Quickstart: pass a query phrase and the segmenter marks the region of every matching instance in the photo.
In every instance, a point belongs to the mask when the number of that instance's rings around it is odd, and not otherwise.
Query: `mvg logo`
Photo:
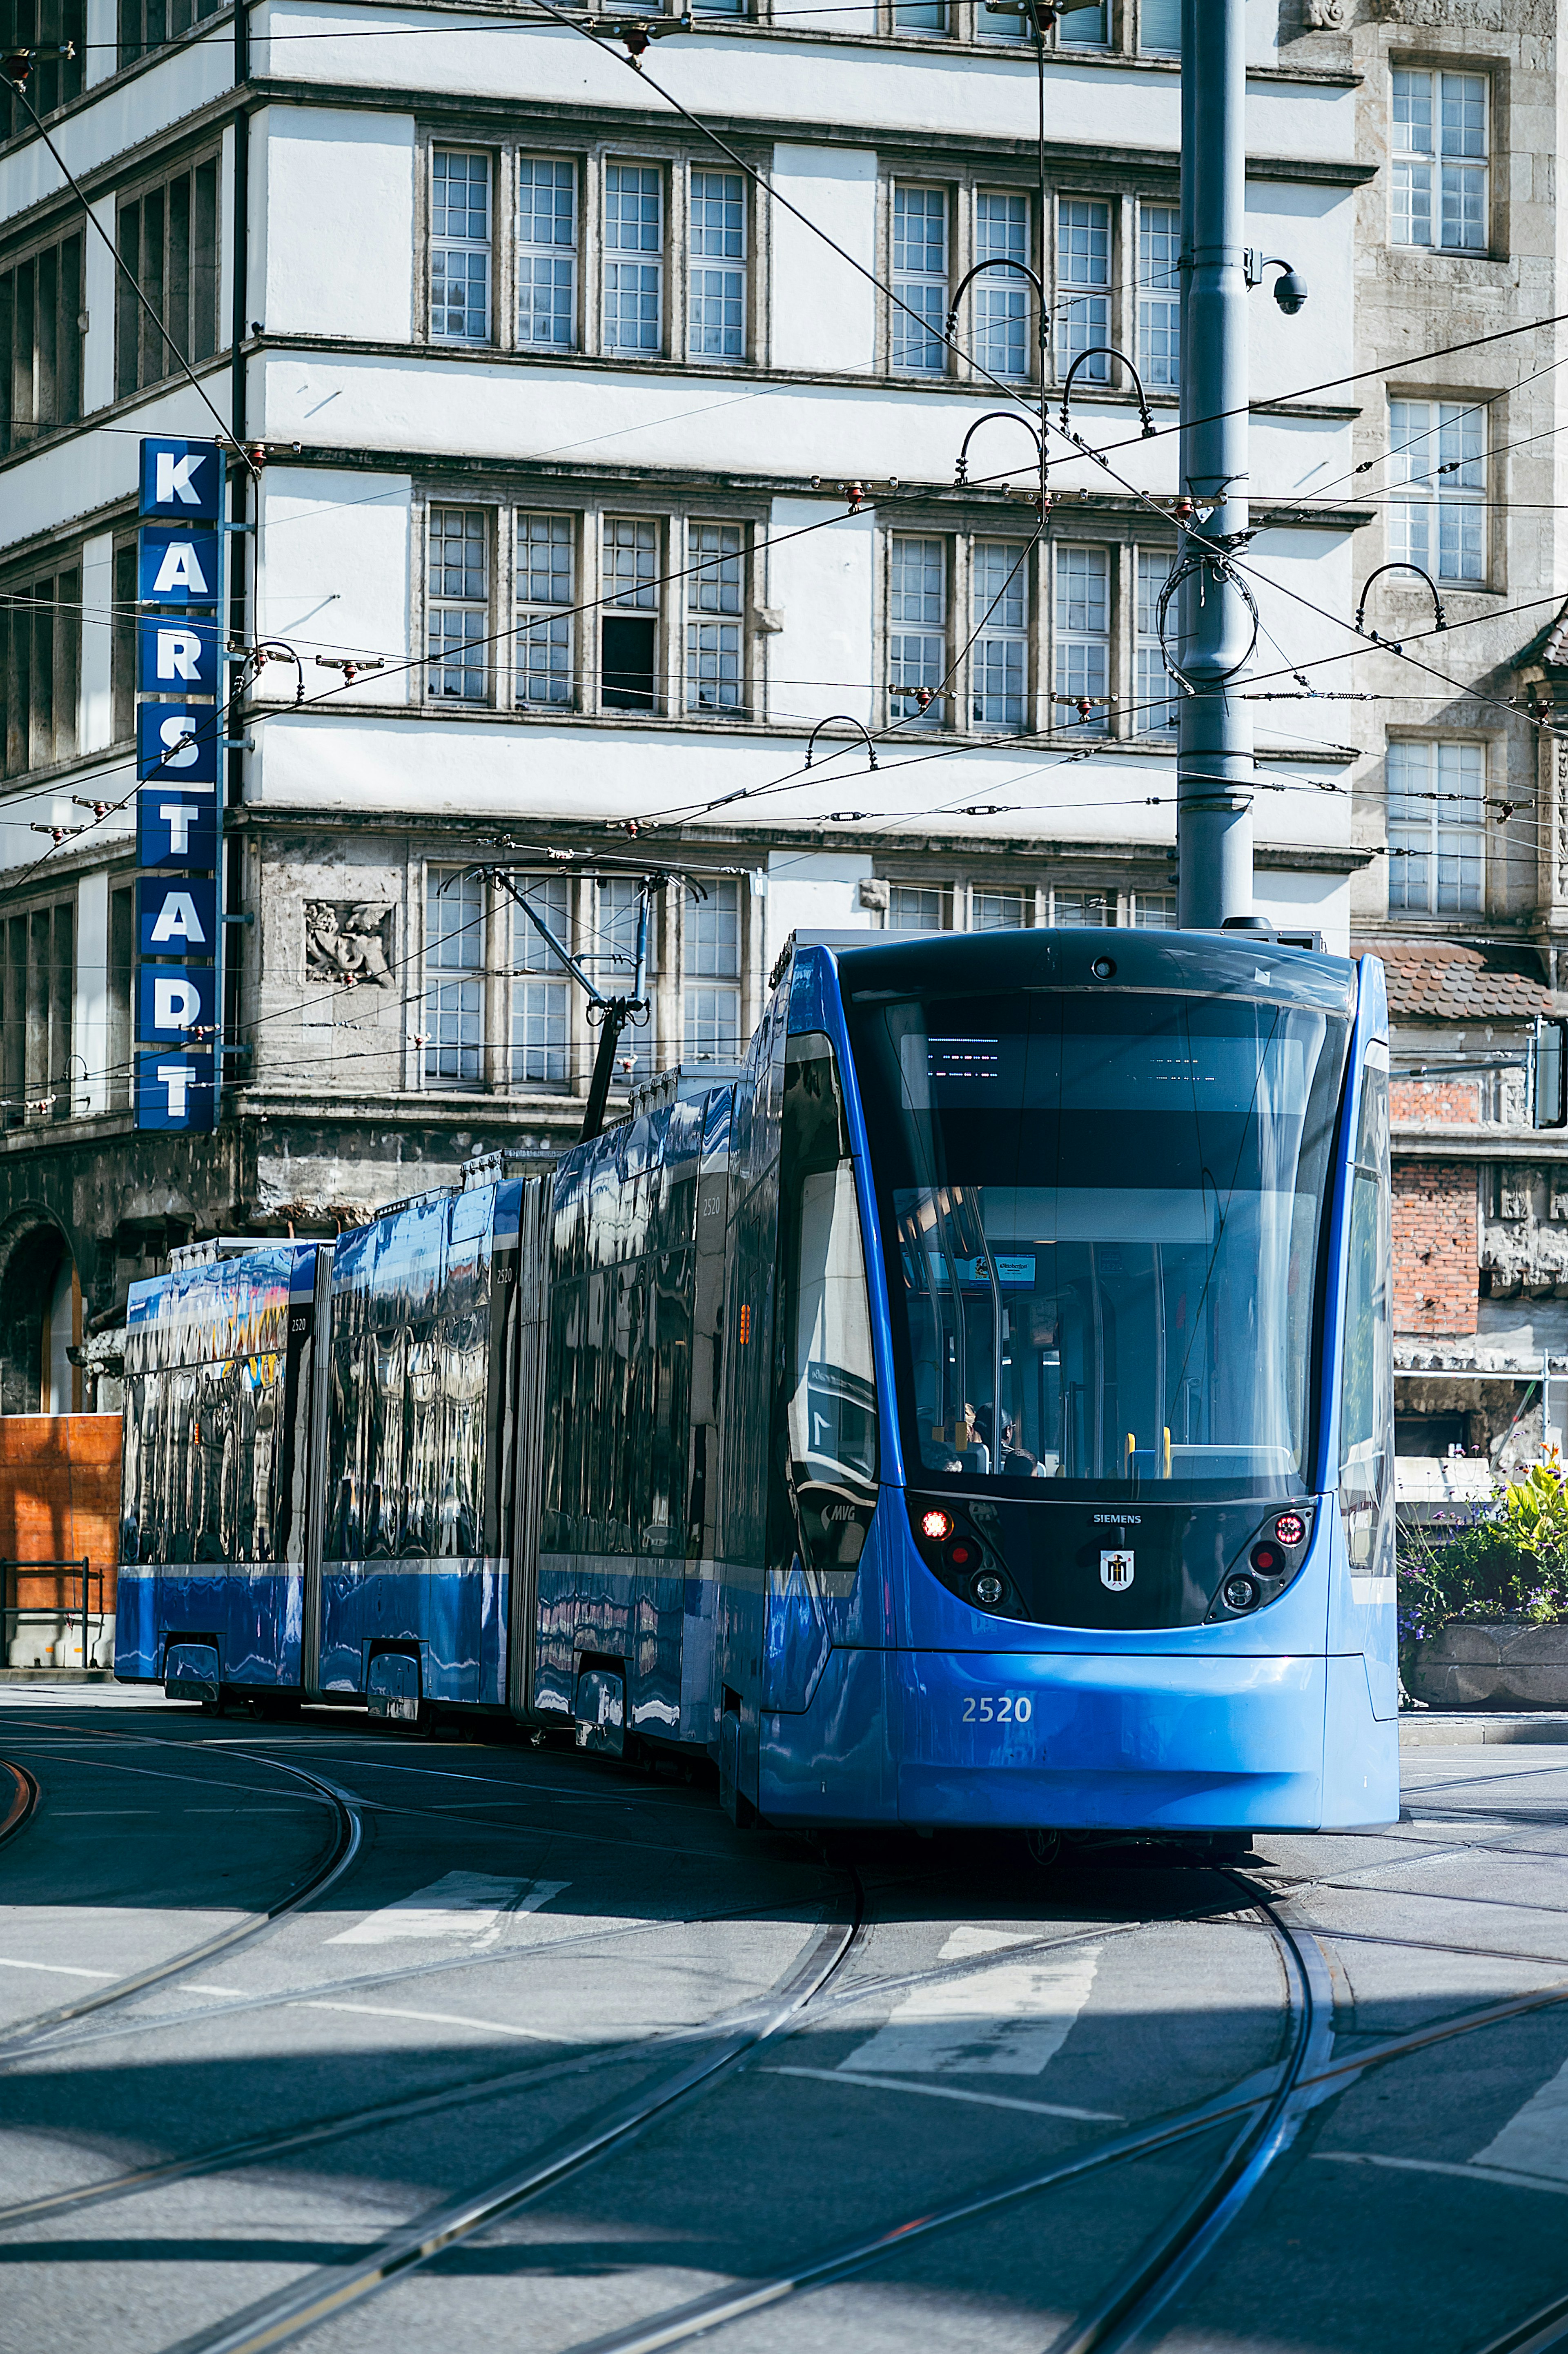
[[[1102,1585],[1111,1591],[1120,1591],[1129,1587],[1134,1581],[1134,1555],[1131,1551],[1101,1551],[1100,1559],[1100,1577]]]

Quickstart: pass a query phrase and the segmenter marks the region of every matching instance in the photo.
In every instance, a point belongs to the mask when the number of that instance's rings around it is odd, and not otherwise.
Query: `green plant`
[[[1401,1649],[1456,1620],[1520,1616],[1543,1623],[1568,1617],[1568,1491],[1559,1475],[1540,1464],[1509,1485],[1490,1511],[1453,1533],[1438,1537],[1437,1529],[1402,1524],[1398,1533],[1398,1604]]]

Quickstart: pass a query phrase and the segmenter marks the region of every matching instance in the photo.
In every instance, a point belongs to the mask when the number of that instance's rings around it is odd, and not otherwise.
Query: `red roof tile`
[[[1385,964],[1391,1013],[1395,1019],[1456,1022],[1499,1020],[1523,1021],[1552,1009],[1552,999],[1539,974],[1539,960],[1531,950],[1509,948],[1478,948],[1446,942],[1400,942],[1368,946]]]

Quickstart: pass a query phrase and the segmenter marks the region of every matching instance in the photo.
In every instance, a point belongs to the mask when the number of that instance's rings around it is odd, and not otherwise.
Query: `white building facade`
[[[6,718],[0,819],[5,1134],[0,1135],[0,1408],[70,1404],[61,1341],[112,1325],[126,1283],[193,1233],[330,1230],[498,1145],[553,1151],[577,1131],[595,1043],[584,994],[514,906],[503,866],[606,989],[627,988],[640,872],[657,870],[651,1021],[629,1035],[619,1077],[737,1050],[792,928],[1173,922],[1175,688],[1163,667],[1157,604],[1175,549],[1179,69],[1169,0],[1120,0],[1063,16],[1045,52],[1041,146],[1035,53],[1017,17],[957,0],[653,16],[640,71],[608,14],[263,0],[189,21],[192,0],[84,0],[77,60],[38,62],[28,90],[92,217],[17,105],[0,157],[0,334],[11,350],[0,527]],[[139,437],[216,432],[239,439],[234,647],[252,650],[227,787],[227,1091],[217,1136],[163,1140],[133,1133],[133,543]],[[1248,237],[1306,276],[1313,299],[1297,321],[1254,297],[1250,581],[1259,605],[1258,692],[1341,649],[1352,591],[1353,253],[1360,160],[1356,69],[1260,1],[1250,8]],[[1257,911],[1348,947],[1351,880],[1373,854],[1351,840],[1349,748],[1301,730],[1302,705],[1257,702]],[[1054,421],[1074,362],[1069,424],[1103,464],[1053,432],[1044,515],[1032,439],[1043,363]]]

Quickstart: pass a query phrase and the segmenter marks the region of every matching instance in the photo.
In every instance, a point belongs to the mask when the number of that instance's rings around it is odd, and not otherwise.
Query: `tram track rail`
[[[363,1842],[363,1820],[355,1797],[323,1776],[258,1752],[254,1761],[293,1776],[334,1813],[334,1828],[331,1843],[306,1876],[263,1913],[249,1916],[193,1946],[103,1987],[12,2024],[0,2032],[0,2069],[60,2046],[46,2039],[79,2020],[100,2014],[157,1987],[169,1984],[221,1955],[229,1954],[266,1935],[281,1922],[327,1893],[353,1867]],[[27,1770],[10,1765],[8,1770],[30,1783],[34,1796],[23,1819],[31,1819],[41,1801],[40,1787]]]
[[[556,2144],[487,2185],[428,2210],[352,2264],[320,2269],[225,2322],[177,2341],[167,2354],[261,2354],[335,2317],[400,2277],[634,2140],[643,2130],[728,2080],[774,2038],[792,2029],[849,1957],[865,1925],[863,1889],[853,1873],[837,1922],[821,1932],[810,1952],[776,1991],[709,2050],[589,2126],[568,2130]]]

